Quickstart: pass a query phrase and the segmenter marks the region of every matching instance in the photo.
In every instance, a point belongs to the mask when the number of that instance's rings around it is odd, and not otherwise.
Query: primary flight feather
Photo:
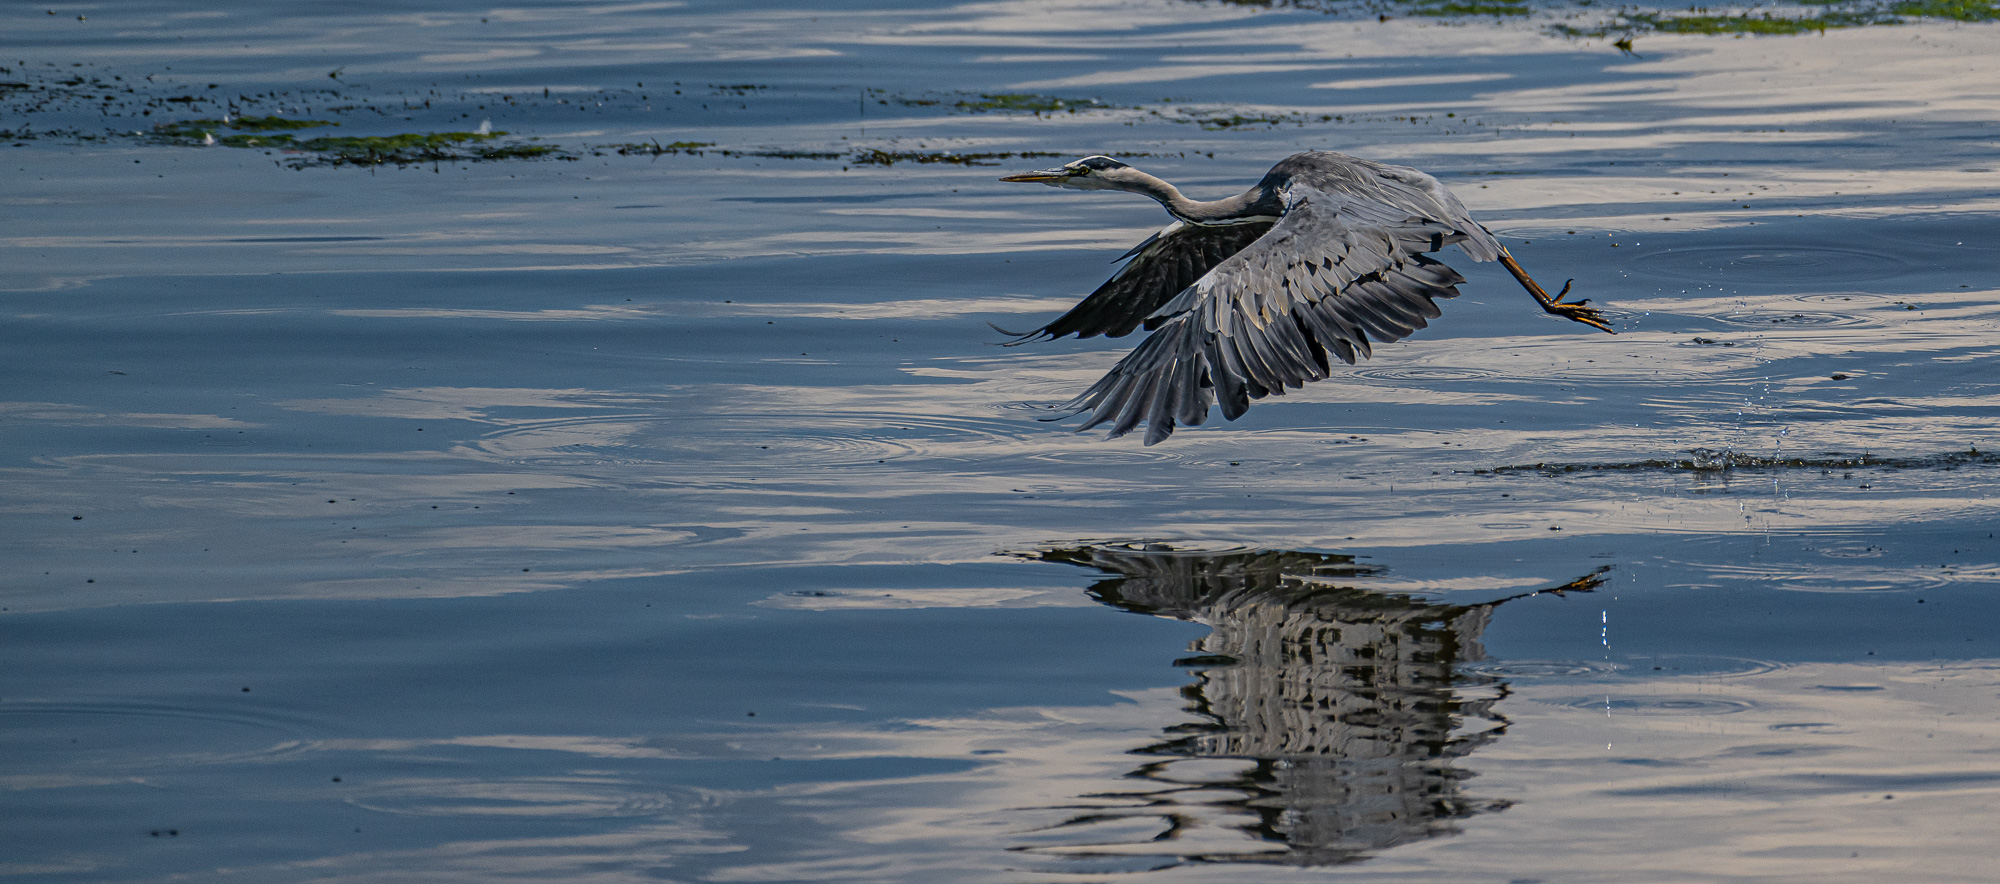
[[[1612,332],[1602,315],[1585,301],[1565,302],[1568,286],[1552,298],[1522,270],[1503,246],[1436,179],[1414,168],[1384,164],[1333,152],[1313,151],[1286,157],[1243,194],[1214,201],[1192,201],[1167,182],[1109,157],[1091,156],[1048,170],[1005,176],[1001,181],[1042,183],[1077,190],[1116,190],[1143,194],[1160,202],[1176,220],[1126,253],[1127,264],[1065,315],[1019,338],[1121,336],[1143,327],[1152,333],[1099,381],[1065,407],[1091,413],[1079,431],[1107,423],[1114,438],[1145,424],[1147,446],[1167,438],[1177,426],[1200,425],[1216,401],[1231,421],[1246,411],[1250,401],[1329,376],[1328,353],[1348,364],[1371,355],[1371,343],[1399,341],[1441,314],[1434,299],[1455,297],[1462,275],[1425,254],[1455,243],[1476,261],[1499,260],[1549,313]]]

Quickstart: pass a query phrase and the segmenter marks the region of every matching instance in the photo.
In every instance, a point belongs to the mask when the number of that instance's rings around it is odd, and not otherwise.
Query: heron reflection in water
[[[1535,595],[1593,591],[1609,566],[1564,584],[1473,605],[1444,604],[1405,594],[1374,592],[1341,583],[1382,573],[1350,556],[1287,551],[1193,552],[1154,546],[1092,546],[1028,554],[1028,558],[1090,567],[1109,575],[1091,587],[1092,597],[1119,609],[1205,623],[1213,629],[1180,664],[1196,671],[1183,693],[1199,721],[1170,728],[1164,741],[1133,751],[1156,757],[1127,775],[1146,784],[1134,790],[1081,796],[1066,820],[1039,834],[1057,840],[1020,849],[1073,859],[1140,857],[1188,862],[1259,862],[1311,866],[1351,862],[1388,847],[1454,832],[1456,819],[1505,807],[1507,802],[1470,797],[1460,787],[1469,774],[1453,763],[1498,737],[1508,723],[1493,707],[1506,693],[1501,679],[1462,668],[1484,657],[1480,639],[1496,606]],[[1264,845],[1214,837],[1217,825],[1248,833]],[[1156,818],[1160,823],[1144,838],[1132,839],[1132,822]],[[1219,777],[1210,760],[1245,761]]]
[[[1109,157],[1093,155],[1053,169],[1005,176],[1006,182],[1036,182],[1075,190],[1113,190],[1141,194],[1159,201],[1176,220],[1126,253],[1126,265],[1076,307],[1021,339],[1126,335],[1143,326],[1153,334],[1064,409],[1091,414],[1079,431],[1109,422],[1114,439],[1145,423],[1147,446],[1168,438],[1177,425],[1199,425],[1217,400],[1227,420],[1238,418],[1257,399],[1330,376],[1329,353],[1348,364],[1371,355],[1371,344],[1399,341],[1441,314],[1434,299],[1455,297],[1464,276],[1425,254],[1455,244],[1476,261],[1499,260],[1548,313],[1612,333],[1609,323],[1585,300],[1565,301],[1569,285],[1550,297],[1448,189],[1426,172],[1326,151],[1311,151],[1282,159],[1249,191],[1213,202],[1188,199],[1172,184]]]

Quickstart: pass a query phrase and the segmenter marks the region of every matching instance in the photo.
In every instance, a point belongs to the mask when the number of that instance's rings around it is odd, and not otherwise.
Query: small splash
[[[482,121],[474,133],[478,135],[490,135],[493,131],[491,119],[482,119]]]
[[[1689,451],[1688,468],[1699,471],[1708,470],[1725,470],[1730,468],[1738,455],[1726,449],[1718,450],[1706,448],[1696,448]]]

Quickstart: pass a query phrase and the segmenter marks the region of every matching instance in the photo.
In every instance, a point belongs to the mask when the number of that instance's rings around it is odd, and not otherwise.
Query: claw
[[[1527,273],[1503,247],[1499,253],[1499,260],[1528,292],[1536,298],[1546,312],[1587,325],[1612,334],[1616,334],[1597,309],[1582,306],[1589,303],[1589,298],[1570,303],[1562,300],[1571,290],[1574,280],[1567,280],[1559,293],[1552,299]]]

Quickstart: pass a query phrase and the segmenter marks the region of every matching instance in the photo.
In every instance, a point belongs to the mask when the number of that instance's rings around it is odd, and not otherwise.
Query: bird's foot
[[[1588,325],[1608,333],[1616,334],[1600,311],[1587,306],[1588,298],[1570,303],[1562,300],[1570,291],[1574,280],[1568,280],[1558,294],[1551,298],[1526,272],[1504,248],[1499,249],[1498,260],[1537,301],[1547,313]]]
[[[1608,333],[1617,334],[1597,308],[1588,307],[1589,299],[1567,302],[1562,299],[1570,293],[1573,280],[1569,280],[1555,296],[1543,303],[1544,310],[1550,314],[1594,327]]]

